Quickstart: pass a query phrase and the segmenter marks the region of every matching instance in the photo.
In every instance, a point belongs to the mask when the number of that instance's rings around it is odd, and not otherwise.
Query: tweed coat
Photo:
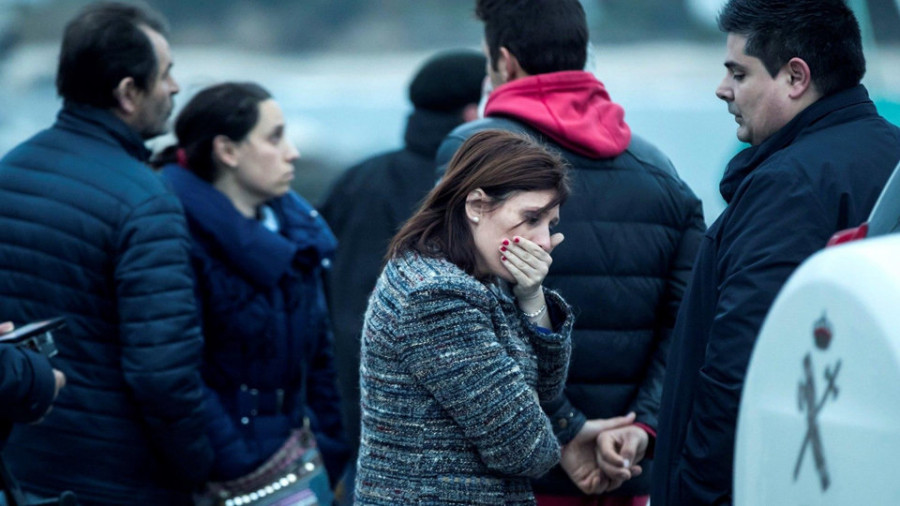
[[[481,282],[443,258],[428,258],[410,251],[389,261],[377,283],[366,314],[362,340],[361,377],[362,431],[355,499],[361,505],[432,504],[534,504],[529,478],[545,474],[559,460],[559,447],[548,419],[538,403],[558,396],[564,384],[571,349],[570,336],[574,317],[568,305],[555,292],[545,291],[554,331],[534,327],[520,312],[505,282]]]

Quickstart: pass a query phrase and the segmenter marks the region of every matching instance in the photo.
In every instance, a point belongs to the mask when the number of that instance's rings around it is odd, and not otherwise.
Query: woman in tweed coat
[[[494,130],[475,134],[460,147],[445,177],[393,240],[385,268],[370,299],[362,339],[361,376],[362,431],[356,488],[357,505],[462,504],[534,504],[529,480],[547,472],[559,459],[559,445],[538,402],[554,398],[564,385],[570,353],[571,311],[559,295],[540,286],[552,260],[550,253],[564,238],[550,230],[559,221],[559,207],[569,194],[565,163],[532,141],[516,134]]]

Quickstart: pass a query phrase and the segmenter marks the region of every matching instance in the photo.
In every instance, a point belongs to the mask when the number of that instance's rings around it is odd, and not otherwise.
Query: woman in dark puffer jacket
[[[209,389],[210,433],[216,452],[212,480],[230,480],[248,474],[265,462],[308,417],[332,479],[339,477],[348,455],[341,424],[330,331],[322,286],[323,271],[328,268],[336,242],[325,222],[305,200],[289,190],[298,151],[286,138],[282,111],[266,90],[253,83],[223,83],[200,91],[179,114],[175,128],[178,145],[161,154],[161,161],[174,160],[163,167],[162,174],[182,202],[193,239],[193,260],[205,337],[203,376]]]

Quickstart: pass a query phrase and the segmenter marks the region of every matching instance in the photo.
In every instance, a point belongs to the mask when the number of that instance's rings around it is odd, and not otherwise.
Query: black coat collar
[[[724,176],[720,183],[720,192],[726,202],[730,203],[741,183],[752,171],[775,153],[790,145],[806,130],[815,130],[848,120],[844,114],[832,114],[843,109],[860,104],[871,103],[867,91],[862,84],[820,99],[802,111],[787,124],[759,145],[750,147],[740,152],[729,162]]]

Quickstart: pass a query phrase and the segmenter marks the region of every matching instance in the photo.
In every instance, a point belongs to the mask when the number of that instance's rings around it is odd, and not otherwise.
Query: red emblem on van
[[[828,348],[833,337],[831,324],[828,321],[824,313],[823,316],[815,322],[813,333],[815,344],[817,348],[824,350]]]

